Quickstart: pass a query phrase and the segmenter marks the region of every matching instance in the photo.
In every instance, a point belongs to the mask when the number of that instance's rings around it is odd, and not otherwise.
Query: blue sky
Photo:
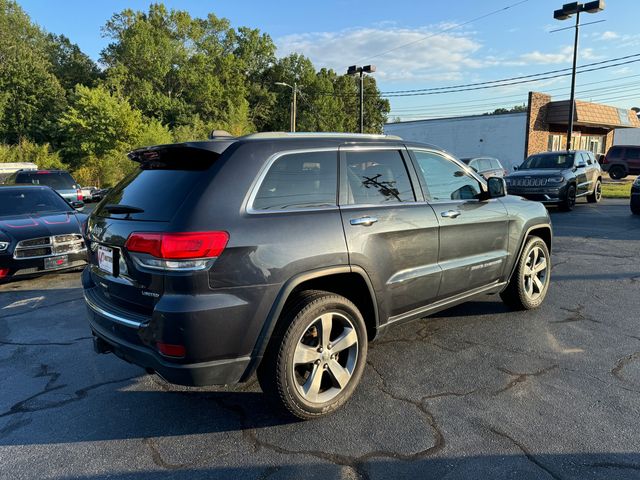
[[[343,72],[349,64],[375,64],[378,70],[375,74],[382,92],[437,87],[487,81],[571,67],[573,29],[549,34],[554,29],[572,25],[572,20],[561,22],[553,20],[552,12],[568,0],[532,0],[380,1],[325,0],[321,2],[265,1],[218,2],[198,0],[164,1],[169,8],[188,10],[192,16],[204,16],[210,12],[229,19],[234,26],[248,26],[269,33],[278,46],[278,54],[282,56],[295,51],[309,56],[317,67],[324,66]],[[109,39],[101,37],[101,28],[111,15],[126,8],[146,10],[150,2],[134,0],[89,1],[71,0],[17,0],[34,21],[48,31],[66,35],[96,61]],[[528,90],[547,91],[557,99],[568,98],[569,76],[529,84],[508,86],[484,90],[433,95],[391,98],[392,115],[410,119],[481,113],[499,107],[525,103]],[[640,53],[640,0],[608,0],[606,10],[594,15],[583,14],[582,23],[605,20],[581,29],[579,65]],[[640,106],[640,62],[577,75],[577,98],[624,107]],[[508,9],[460,27],[455,26],[510,5]]]

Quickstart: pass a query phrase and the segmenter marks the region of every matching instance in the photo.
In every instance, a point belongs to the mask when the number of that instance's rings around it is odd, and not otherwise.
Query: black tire
[[[357,387],[365,366],[367,353],[367,332],[364,320],[357,307],[345,297],[325,291],[304,291],[288,302],[262,362],[258,370],[258,378],[263,391],[293,415],[301,419],[317,418],[334,412],[348,401]],[[356,337],[356,344],[335,353],[331,352],[332,343],[348,337],[348,341]],[[325,320],[330,317],[327,322],[329,334],[325,336]],[[311,361],[296,363],[296,357]],[[341,386],[339,376],[345,382]],[[310,359],[313,354],[319,358]]]
[[[562,211],[571,211],[574,209],[576,201],[576,189],[575,185],[569,185],[566,192],[565,199],[558,205]]]
[[[587,195],[587,199],[589,203],[598,203],[601,201],[602,195],[602,183],[600,179],[599,178],[596,182],[593,192],[591,194]]]
[[[610,177],[611,178],[616,180],[624,178],[627,176],[627,172],[625,170],[622,166],[617,165],[611,167],[608,172]]]
[[[545,299],[549,287],[551,270],[551,259],[546,243],[540,238],[536,236],[530,236],[527,239],[513,274],[506,289],[500,295],[504,303],[512,309],[517,310],[527,310],[539,307]],[[543,287],[537,288],[537,283],[532,280],[530,271],[533,261],[537,262],[535,266],[540,266],[540,256],[538,255],[535,260],[531,258],[534,252],[543,253],[546,264],[543,278],[537,277]]]

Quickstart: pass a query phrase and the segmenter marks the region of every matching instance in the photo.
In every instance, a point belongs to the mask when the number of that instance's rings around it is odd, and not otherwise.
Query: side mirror
[[[578,161],[580,162],[576,163],[575,168],[586,168],[586,163],[583,161]]]
[[[481,197],[482,200],[486,200],[494,198],[499,198],[507,195],[506,181],[501,177],[491,177],[487,179],[487,191],[482,193]]]
[[[71,201],[70,204],[75,210],[81,211],[84,209],[85,203],[81,201]]]
[[[514,165],[513,168],[514,171],[516,171],[520,168],[519,167],[518,165]]]

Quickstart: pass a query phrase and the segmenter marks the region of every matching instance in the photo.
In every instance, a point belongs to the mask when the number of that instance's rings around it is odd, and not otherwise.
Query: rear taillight
[[[601,158],[601,164],[607,164],[608,162],[607,158],[608,157],[604,156],[602,157]]]
[[[79,201],[83,201],[83,195],[81,190],[79,189],[78,188],[76,192],[77,194],[77,200]]]
[[[211,260],[221,255],[225,248],[229,239],[228,233],[223,231],[215,231],[213,232],[161,233],[153,232],[134,232],[130,234],[125,244],[125,248],[131,253],[144,254],[135,256],[135,260],[144,267],[173,270],[193,270],[204,269],[210,264]]]
[[[0,268],[0,279],[1,279],[7,276],[9,272],[9,269],[7,268]]]

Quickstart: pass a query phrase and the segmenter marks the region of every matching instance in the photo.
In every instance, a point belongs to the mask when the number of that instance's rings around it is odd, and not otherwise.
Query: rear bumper
[[[88,306],[89,321],[94,337],[94,343],[97,353],[113,353],[124,360],[137,365],[160,376],[171,383],[189,386],[221,385],[238,383],[241,379],[249,364],[251,358],[245,357],[189,364],[178,364],[165,359],[148,347],[127,342],[116,334],[108,331],[100,325],[99,313],[95,312],[92,308]]]
[[[239,333],[234,310],[238,308],[233,302],[219,303],[216,309],[210,302],[203,311],[197,297],[173,299],[169,306],[178,308],[163,308],[158,304],[150,316],[126,310],[111,302],[93,282],[87,268],[82,276],[82,280],[89,321],[94,337],[94,344],[98,353],[112,353],[125,360],[157,374],[171,383],[189,386],[224,385],[237,383],[244,380],[251,358],[239,349],[223,351],[220,345],[230,346]],[[184,346],[187,355],[183,358],[170,357],[160,354],[156,347],[158,341]],[[228,328],[218,328],[223,324]]]

